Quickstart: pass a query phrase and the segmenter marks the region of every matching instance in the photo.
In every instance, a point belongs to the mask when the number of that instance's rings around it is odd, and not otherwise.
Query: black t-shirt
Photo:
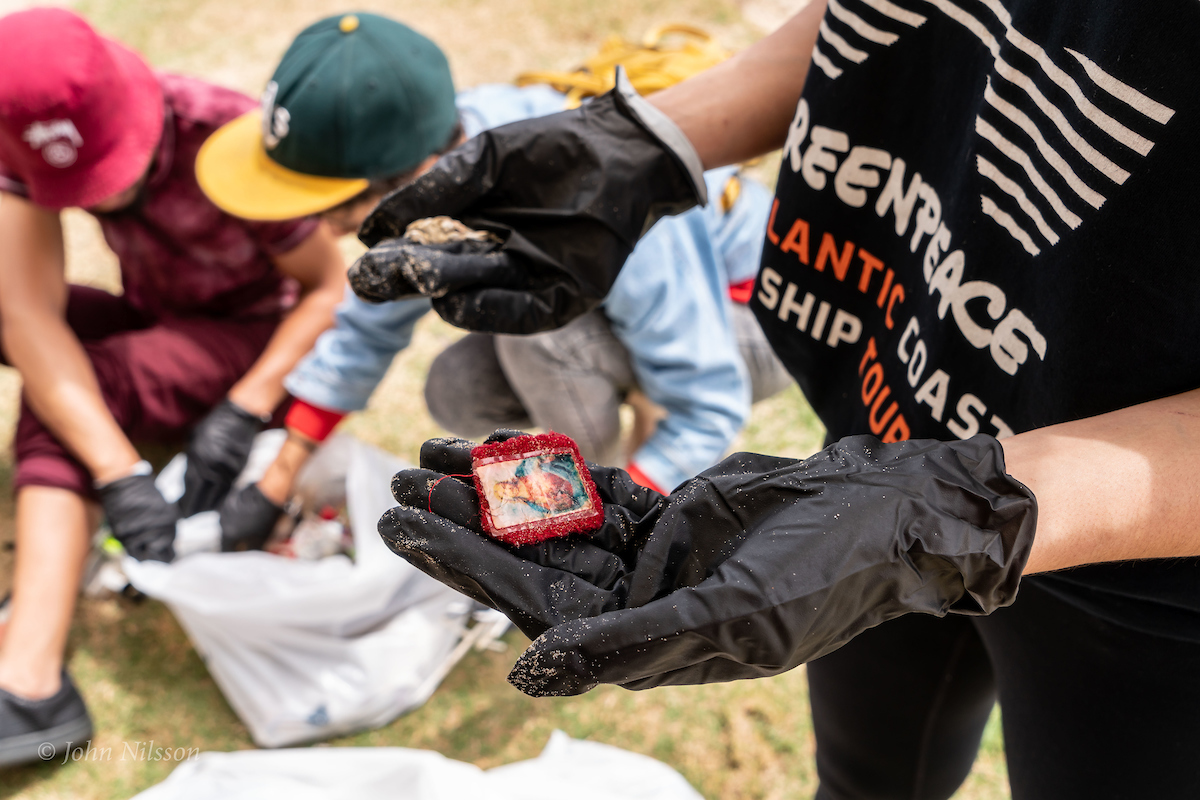
[[[885,440],[1009,434],[1105,412],[1200,386],[1200,201],[1200,46],[1200,6],[1191,0],[1144,3],[1085,0],[829,0],[808,80],[791,126],[753,304],[768,337],[834,437],[870,432]],[[1200,637],[1200,563],[1188,560],[1080,568],[1047,580],[1080,604],[1123,607],[1108,615],[1173,634]],[[1175,607],[1185,618],[1159,625],[1163,606]]]

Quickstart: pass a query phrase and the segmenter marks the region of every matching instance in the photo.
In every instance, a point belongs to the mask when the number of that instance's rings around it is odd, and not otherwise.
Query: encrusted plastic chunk
[[[491,444],[480,445],[472,450],[472,470],[476,489],[480,497],[482,523],[486,532],[498,540],[515,545],[531,544],[573,533],[596,530],[603,523],[604,511],[593,480],[575,442],[568,436],[552,432],[546,434],[522,436]]]

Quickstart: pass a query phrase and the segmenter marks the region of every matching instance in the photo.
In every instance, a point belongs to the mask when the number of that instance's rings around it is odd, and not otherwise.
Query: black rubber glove
[[[262,549],[284,509],[265,497],[255,483],[228,494],[220,508],[221,551],[236,551]]]
[[[187,451],[187,463],[184,480],[184,493],[179,503],[183,516],[188,517],[194,514],[218,508],[247,461],[255,436],[265,424],[263,419],[245,410],[226,398],[219,403],[194,429]]]
[[[1005,474],[1000,443],[985,435],[961,442],[919,441],[885,444],[870,436],[847,437],[805,461],[737,453],[664,498],[635,484],[620,470],[592,468],[605,508],[605,524],[595,533],[512,550],[479,534],[475,491],[456,479],[434,484],[440,473],[469,474],[469,446],[435,441],[422,450],[422,469],[397,473],[392,490],[402,506],[384,514],[378,529],[390,547],[424,572],[503,612],[534,641],[508,677],[521,690],[534,696],[580,694],[603,682],[639,689],[662,685],[704,683],[774,675],[830,652],[868,628],[909,612],[985,614],[1012,602],[1032,542],[1036,519],[1036,501],[1027,488]]]
[[[166,501],[158,490],[151,475],[131,475],[100,486],[97,492],[113,535],[123,546],[128,554],[139,560],[154,560],[169,562],[174,559],[174,541],[177,521],[182,517],[178,505]]]
[[[559,327],[595,307],[605,297],[637,241],[658,218],[707,202],[702,166],[695,150],[671,120],[636,94],[621,71],[616,89],[576,109],[488,130],[440,159],[429,172],[385,198],[365,221],[358,236],[372,249],[349,270],[350,285],[361,298],[376,302],[421,294],[432,299],[433,308],[449,323],[472,330],[497,333],[532,333]],[[475,242],[426,247],[398,239],[411,221],[441,215],[456,218],[472,228],[499,233],[504,245]]]

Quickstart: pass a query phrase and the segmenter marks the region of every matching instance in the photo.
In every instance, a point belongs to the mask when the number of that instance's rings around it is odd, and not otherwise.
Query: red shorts
[[[94,288],[71,285],[66,320],[81,341],[92,363],[106,406],[132,442],[184,443],[191,427],[203,417],[254,364],[277,327],[278,319],[230,320],[199,318],[148,321],[122,298]],[[92,495],[92,478],[84,466],[67,451],[33,413],[23,398],[14,443],[16,462],[13,485],[61,487],[86,496]]]

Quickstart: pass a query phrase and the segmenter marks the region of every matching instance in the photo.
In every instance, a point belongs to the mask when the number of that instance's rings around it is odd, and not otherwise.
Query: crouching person
[[[243,95],[188,78],[154,73],[135,53],[95,33],[84,20],[65,10],[37,9],[0,18],[0,341],[5,362],[20,371],[24,389],[15,439],[16,558],[10,622],[0,648],[0,767],[45,757],[47,743],[57,749],[87,738],[92,728],[85,705],[63,668],[64,649],[87,551],[101,509],[127,552],[138,559],[172,559],[175,522],[182,515],[217,506],[245,461],[250,440],[286,396],[281,380],[329,324],[344,286],[344,265],[328,228],[312,218],[256,225],[227,215],[205,198],[193,175],[196,153],[211,131],[256,105]],[[120,264],[123,295],[67,284],[60,209],[79,206],[94,216]],[[133,442],[184,443],[191,433],[186,494],[177,505],[164,501]]]
[[[532,337],[469,335],[440,354],[431,371],[425,394],[433,418],[451,431],[469,436],[501,426],[544,427],[573,436],[591,460],[620,463],[618,407],[635,388],[667,413],[633,455],[629,468],[647,484],[668,490],[717,461],[745,422],[751,402],[781,390],[790,381],[746,306],[770,203],[767,190],[729,168],[705,176],[714,200],[708,207],[661,223],[635,248],[633,269],[614,288],[603,309],[564,329]],[[445,56],[433,42],[399,23],[375,14],[325,18],[300,34],[281,61],[267,90],[266,124],[252,113],[215,133],[197,163],[200,182],[214,202],[231,213],[258,220],[276,220],[302,213],[320,213],[337,231],[352,233],[384,195],[424,174],[442,154],[486,129],[563,110],[565,96],[544,86],[483,85],[456,94]],[[269,535],[302,464],[345,414],[362,409],[430,303],[423,299],[368,304],[348,291],[335,323],[285,383],[295,400],[287,416],[289,438],[260,482],[229,496],[220,515],[226,547],[260,547]]]

